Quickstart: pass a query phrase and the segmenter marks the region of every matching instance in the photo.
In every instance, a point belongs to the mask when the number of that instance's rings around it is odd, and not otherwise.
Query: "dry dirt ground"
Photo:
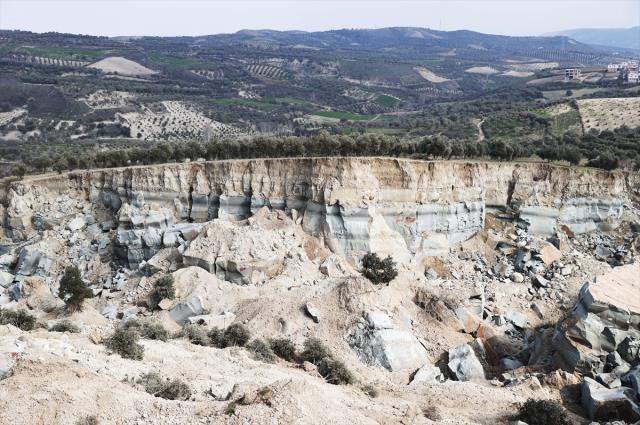
[[[534,73],[529,71],[521,71],[511,70],[501,74],[501,75],[506,76],[514,77],[523,78],[529,77],[534,75]]]
[[[424,67],[415,67],[414,69],[421,77],[430,82],[435,83],[441,83],[450,81],[451,80],[437,75],[428,69]]]
[[[500,72],[496,69],[492,67],[486,66],[475,66],[465,70],[465,72],[469,73],[473,73],[485,75],[490,75],[499,73]]]
[[[115,73],[126,76],[147,76],[157,74],[157,71],[152,70],[138,63],[122,57],[108,57],[97,62],[88,65],[88,67],[98,69],[105,73]]]

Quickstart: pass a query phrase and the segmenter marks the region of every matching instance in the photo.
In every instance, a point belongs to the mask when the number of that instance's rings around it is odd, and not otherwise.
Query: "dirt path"
[[[485,135],[482,129],[482,124],[483,124],[485,120],[483,119],[477,119],[479,120],[474,120],[478,131],[477,142],[478,143],[479,143],[485,140]]]

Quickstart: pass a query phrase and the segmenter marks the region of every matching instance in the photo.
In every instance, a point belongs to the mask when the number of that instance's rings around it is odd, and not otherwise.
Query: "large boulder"
[[[582,391],[581,402],[588,416],[591,420],[604,421],[619,420],[623,420],[630,424],[640,420],[640,409],[634,400],[635,396],[634,391],[628,388],[621,387],[610,389],[587,377],[582,384]]]
[[[193,316],[200,316],[205,312],[202,299],[199,296],[195,295],[187,298],[178,302],[171,308],[169,312],[172,319],[179,323],[183,323],[189,318]]]
[[[428,359],[426,350],[410,330],[398,328],[385,312],[374,311],[365,313],[365,323],[361,323],[353,329],[348,338],[350,344],[362,361],[369,365],[383,367],[391,371],[418,369],[424,365]]]
[[[465,344],[449,350],[449,359],[448,366],[452,374],[460,381],[485,380],[484,368],[470,344]]]
[[[8,272],[0,270],[0,288],[6,288],[10,286],[14,280],[15,276],[12,274]]]
[[[30,245],[22,248],[19,255],[15,271],[17,275],[25,276],[38,275],[45,275],[49,270],[53,264],[53,260],[47,257],[38,246]]]
[[[410,383],[410,386],[416,386],[424,383],[429,384],[440,383],[445,380],[444,376],[439,368],[429,363],[423,366],[414,374]]]
[[[45,312],[50,312],[59,307],[63,306],[64,302],[59,298],[53,295],[49,286],[45,283],[43,279],[39,277],[27,277],[22,282],[21,297],[31,309],[41,310]]]
[[[580,292],[579,297],[569,317],[559,324],[553,338],[554,361],[557,366],[568,371],[576,371],[592,376],[605,371],[605,358],[615,352],[629,356],[633,355],[633,340],[640,336],[640,267],[639,263],[616,268],[604,275],[597,277],[593,283],[585,283]]]
[[[161,303],[161,308],[168,311],[171,318],[175,321],[181,324],[185,322],[192,317],[210,314],[215,315],[225,313],[230,306],[220,301],[221,295],[224,291],[229,291],[231,284],[222,281],[206,271],[198,267],[186,267],[173,272],[175,293],[175,299],[171,300],[163,300]]]
[[[640,364],[632,369],[621,378],[621,384],[629,388],[633,389],[640,399]]]

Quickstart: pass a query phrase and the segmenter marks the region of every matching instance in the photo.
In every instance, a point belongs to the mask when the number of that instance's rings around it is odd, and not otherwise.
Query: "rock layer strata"
[[[383,158],[303,158],[197,162],[71,172],[65,174],[35,178],[13,183],[6,194],[7,207],[4,211],[5,233],[18,243],[32,236],[38,217],[46,216],[43,209],[53,198],[63,195],[101,207],[116,220],[124,204],[126,214],[120,213],[120,234],[116,245],[122,248],[119,255],[134,263],[139,263],[170,243],[176,232],[171,229],[172,223],[191,221],[202,222],[218,218],[245,219],[262,207],[285,211],[309,233],[322,237],[333,251],[353,260],[368,251],[388,253],[403,262],[446,252],[451,244],[464,240],[483,228],[487,210],[495,208],[512,208],[537,232],[547,233],[563,224],[576,233],[598,228],[615,226],[623,213],[624,205],[631,205],[639,199],[640,178],[638,174],[560,167],[539,163],[437,162]],[[131,209],[141,211],[137,217]]]

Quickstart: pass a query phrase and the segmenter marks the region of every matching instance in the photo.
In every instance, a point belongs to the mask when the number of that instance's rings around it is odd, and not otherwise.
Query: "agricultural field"
[[[371,115],[352,113],[348,112],[330,111],[318,111],[312,115],[316,116],[338,120],[357,121],[369,121],[374,119],[377,115]]]
[[[158,53],[154,52],[150,52],[147,56],[148,56],[150,60],[156,63],[163,64],[172,65],[182,67],[192,67],[197,66],[202,64],[201,61],[192,58],[175,56]]]
[[[469,73],[473,73],[477,74],[486,75],[498,74],[500,71],[492,67],[486,66],[475,66],[465,70],[465,72]]]
[[[567,90],[556,90],[544,91],[542,92],[545,99],[553,101],[568,99],[574,99],[579,98],[586,95],[589,95],[600,92],[606,90],[602,88],[582,88],[572,90],[568,96],[567,94]]]
[[[209,80],[222,80],[224,77],[224,72],[221,70],[196,69],[195,69],[189,70],[196,75],[203,77]]]
[[[437,75],[430,70],[424,67],[415,67],[414,70],[424,79],[430,82],[435,83],[442,83],[450,81],[450,79]]]
[[[258,77],[278,80],[285,79],[289,78],[290,76],[287,72],[280,68],[272,66],[260,64],[253,64],[248,66],[247,66],[246,70],[252,75]]]
[[[126,92],[116,91],[98,90],[85,98],[79,99],[93,109],[114,109],[123,108],[131,105],[135,97],[132,93]]]
[[[591,99],[578,100],[577,102],[585,132],[594,129],[599,131],[606,130],[611,130],[625,126],[632,128],[640,126],[640,98],[635,97],[631,98],[613,98]]]
[[[149,141],[165,140],[170,141],[185,141],[203,139],[208,140],[214,137],[230,138],[247,136],[246,132],[235,127],[217,122],[210,119],[181,102],[171,101],[162,101],[163,111],[155,112],[148,108],[143,108],[143,112],[136,112],[120,114],[118,116],[130,129],[132,137]]]
[[[523,78],[527,78],[532,76],[535,75],[534,72],[528,71],[522,71],[510,70],[501,74],[501,75],[511,77]]]
[[[246,98],[228,98],[226,99],[216,99],[214,102],[221,105],[233,105],[242,106],[259,109],[270,110],[274,109],[277,105],[273,101],[260,99]]]
[[[24,109],[20,108],[14,110],[5,112],[0,112],[0,127],[2,127],[10,123],[28,112]]]
[[[376,96],[375,97],[375,101],[379,104],[386,107],[390,108],[394,108],[400,103],[400,99],[396,97],[390,95],[384,94],[380,94]]]

